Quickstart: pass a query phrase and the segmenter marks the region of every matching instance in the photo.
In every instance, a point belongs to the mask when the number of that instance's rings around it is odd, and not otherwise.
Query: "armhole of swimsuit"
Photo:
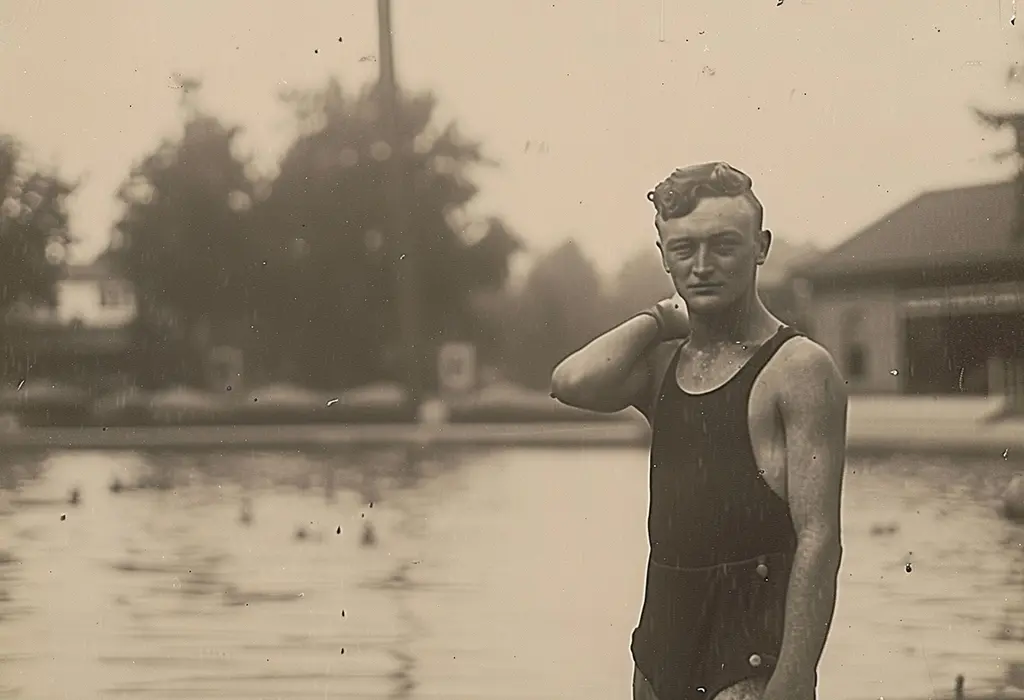
[[[653,427],[662,388],[668,371],[682,344],[681,342],[663,343],[657,345],[647,356],[645,360],[648,366],[648,385],[645,398],[645,415],[650,426]]]

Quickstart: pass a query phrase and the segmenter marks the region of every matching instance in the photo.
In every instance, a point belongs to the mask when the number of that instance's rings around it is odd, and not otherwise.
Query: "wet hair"
[[[754,210],[756,224],[759,231],[763,223],[763,207],[752,191],[752,179],[745,173],[724,162],[719,161],[690,166],[676,170],[647,194],[647,199],[652,202],[656,210],[657,217],[664,221],[685,217],[693,211],[703,199],[721,197],[745,197]]]

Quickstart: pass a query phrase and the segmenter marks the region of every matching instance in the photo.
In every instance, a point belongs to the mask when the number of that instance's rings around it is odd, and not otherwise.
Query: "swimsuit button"
[[[756,567],[756,571],[759,576],[766,578],[768,574],[768,569],[766,565],[762,563]]]
[[[762,660],[759,654],[752,654],[748,660],[749,664],[753,667],[758,667],[762,664]]]

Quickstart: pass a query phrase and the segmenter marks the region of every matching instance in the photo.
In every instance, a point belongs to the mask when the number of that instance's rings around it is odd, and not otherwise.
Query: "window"
[[[861,309],[855,308],[847,310],[843,315],[841,328],[844,371],[848,379],[864,379],[868,372],[868,365],[867,348],[864,340],[864,315]]]
[[[106,281],[101,283],[100,288],[100,302],[102,306],[106,308],[127,306],[130,302],[130,299],[126,285],[120,282],[112,281]]]
[[[859,343],[853,343],[846,346],[845,369],[845,373],[849,379],[862,379],[866,374],[866,355],[865,348]]]

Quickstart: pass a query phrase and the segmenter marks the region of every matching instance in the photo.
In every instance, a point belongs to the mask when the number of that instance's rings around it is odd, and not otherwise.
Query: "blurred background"
[[[710,1],[310,2],[284,9],[226,0],[146,6],[114,0],[0,3],[0,647],[0,695],[32,697],[582,697],[627,697],[630,680],[628,641],[643,595],[646,429],[638,414],[597,415],[559,405],[547,396],[551,368],[569,352],[673,291],[660,263],[647,191],[677,166],[721,158],[750,173],[776,239],[758,282],[769,309],[830,349],[850,383],[851,403],[845,562],[837,621],[822,667],[822,696],[923,698],[950,692],[959,672],[971,690],[1006,692],[1024,684],[1024,532],[1013,516],[1024,497],[1015,476],[1024,445],[1024,86],[1024,45],[1012,0],[906,6],[874,0],[839,7],[813,0],[756,2],[741,13]]]

